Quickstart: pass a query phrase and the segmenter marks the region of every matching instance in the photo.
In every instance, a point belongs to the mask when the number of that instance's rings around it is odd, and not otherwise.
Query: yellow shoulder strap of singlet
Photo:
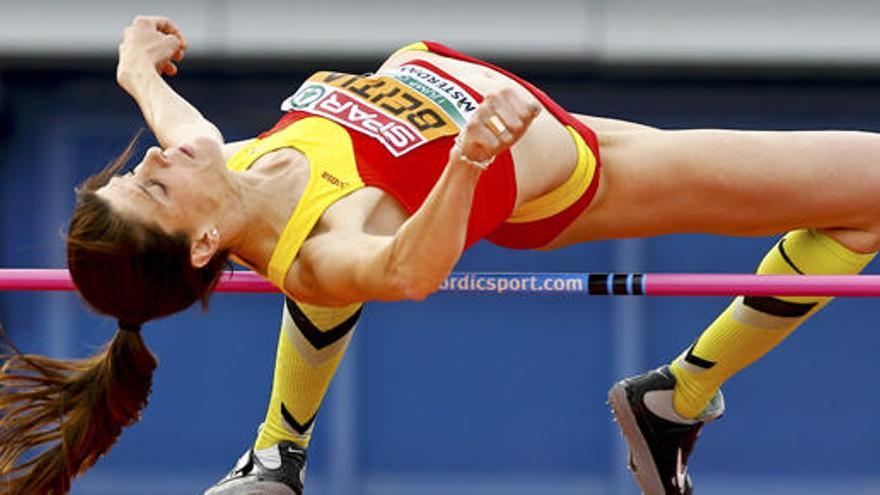
[[[305,189],[273,250],[267,271],[269,280],[279,288],[284,288],[288,271],[305,240],[328,207],[346,195],[365,186],[357,171],[357,164],[351,138],[342,126],[324,118],[310,117],[295,122],[285,129],[266,138],[265,141],[272,140],[271,148],[293,147],[306,155],[310,168],[310,175]]]
[[[250,140],[246,145],[242,147],[231,156],[226,163],[226,168],[234,172],[242,172],[248,169],[253,162],[259,157],[256,153],[257,147],[260,143],[258,137]]]

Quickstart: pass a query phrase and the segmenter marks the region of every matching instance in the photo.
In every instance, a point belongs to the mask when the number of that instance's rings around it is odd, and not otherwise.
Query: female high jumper
[[[130,173],[122,174],[133,148],[77,189],[77,204],[67,234],[69,270],[81,294],[94,309],[117,320],[120,328],[104,351],[88,359],[68,361],[13,354],[0,373],[0,463],[8,493],[62,493],[112,445],[122,428],[138,420],[156,363],[139,334],[143,324],[205,301],[230,258],[265,276],[287,295],[269,411],[253,446],[208,494],[302,493],[306,453],[316,412],[366,301],[421,300],[439,288],[465,249],[481,239],[513,249],[550,250],[586,241],[688,232],[762,236],[788,232],[765,257],[757,273],[855,274],[864,268],[880,245],[880,135],[856,132],[750,132],[719,130],[666,131],[623,121],[568,113],[538,89],[507,71],[434,43],[416,43],[394,53],[371,75],[317,72],[283,103],[284,115],[275,126],[249,141],[226,143],[219,130],[162,78],[175,75],[187,45],[181,31],[168,18],[143,16],[132,21],[119,48],[117,83],[135,99],[161,147],[150,148]],[[668,366],[613,386],[610,401],[629,444],[633,474],[645,494],[690,493],[693,488],[685,466],[700,427],[724,411],[719,387],[725,380],[779,343],[793,328],[824,305],[829,298],[738,298],[696,341]]]

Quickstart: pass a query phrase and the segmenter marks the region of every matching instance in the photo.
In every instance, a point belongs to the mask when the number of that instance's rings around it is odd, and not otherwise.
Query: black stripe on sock
[[[627,282],[628,274],[624,273],[622,274],[614,274],[612,281],[612,289],[614,295],[630,295],[627,286]]]
[[[743,304],[751,309],[771,315],[779,317],[802,317],[811,311],[818,303],[797,303],[786,301],[772,297],[757,297],[752,296],[743,298]]]
[[[643,294],[642,290],[642,286],[643,274],[639,273],[635,273],[633,277],[632,286],[632,295],[641,295]]]
[[[311,427],[315,420],[316,414],[303,424],[300,424],[286,408],[283,402],[281,404],[281,414],[286,423],[294,430],[301,435],[305,435]]]
[[[326,331],[321,331],[292,299],[287,298],[286,303],[286,307],[291,317],[299,330],[302,334],[315,348],[319,350],[335,343],[347,335],[355,325],[362,311],[363,306],[344,321],[338,325]]]
[[[693,345],[689,348],[684,359],[688,363],[701,368],[706,369],[710,369],[715,366],[716,363],[699,357],[693,354],[693,352],[696,346],[698,341],[695,341]]]
[[[588,279],[588,294],[593,295],[608,295],[607,282],[609,274],[607,273],[595,273],[593,274],[589,274]]]
[[[788,255],[784,248],[785,239],[783,238],[777,245],[778,250],[780,254],[786,263],[794,270],[799,274],[803,275],[805,273],[799,269],[794,263]]]

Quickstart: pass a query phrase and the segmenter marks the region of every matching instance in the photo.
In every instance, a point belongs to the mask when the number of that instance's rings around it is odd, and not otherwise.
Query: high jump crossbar
[[[702,296],[851,296],[874,297],[880,296],[880,275],[779,275],[711,274],[635,273],[529,273],[453,272],[440,287],[440,292],[479,294],[592,295]],[[0,269],[0,291],[73,291],[75,287],[66,269]],[[277,288],[252,271],[231,271],[223,274],[216,288],[216,292],[262,293],[279,292]]]

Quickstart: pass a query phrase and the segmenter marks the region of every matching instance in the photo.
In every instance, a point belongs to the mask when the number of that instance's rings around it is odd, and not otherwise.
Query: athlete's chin
[[[223,165],[222,152],[222,148],[221,144],[217,139],[210,137],[197,137],[190,141],[182,144],[177,149],[193,163],[201,165]]]

